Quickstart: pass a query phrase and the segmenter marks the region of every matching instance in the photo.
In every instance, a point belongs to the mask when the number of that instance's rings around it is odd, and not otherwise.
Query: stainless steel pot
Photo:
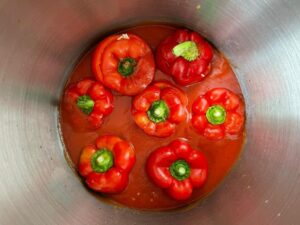
[[[300,221],[300,123],[300,0],[143,0],[69,0],[61,1],[39,0],[0,0],[0,113],[1,117],[0,140],[0,224],[7,225],[51,224],[126,225],[163,225],[254,225],[298,225]],[[58,110],[57,106],[62,88],[72,67],[82,54],[99,36],[112,29],[147,21],[159,21],[179,23],[203,33],[220,49],[228,56],[235,68],[247,102],[247,128],[248,138],[245,150],[237,166],[219,189],[199,206],[187,211],[163,213],[143,213],[124,208],[122,209],[103,203],[96,199],[84,189],[65,161],[57,127]]]

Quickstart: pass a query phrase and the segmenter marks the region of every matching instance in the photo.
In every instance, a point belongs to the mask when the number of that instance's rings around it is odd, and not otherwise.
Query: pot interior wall
[[[131,225],[135,224],[210,225],[287,224],[291,225],[299,223],[300,191],[300,142],[299,138],[300,102],[300,52],[300,1],[296,0],[283,1],[279,0],[250,1],[234,0],[163,0],[104,0],[32,1],[0,0],[0,102],[1,127],[0,132],[1,147],[0,156],[0,224],[92,224],[111,225],[116,224]],[[247,102],[247,143],[243,154],[235,169],[216,192],[201,204],[188,211],[164,213],[143,213],[126,209],[117,208],[100,202],[85,190],[66,163],[57,127],[57,106],[63,86],[72,67],[84,52],[102,35],[114,29],[149,21],[179,23],[202,33],[218,47],[230,60],[237,74]]]

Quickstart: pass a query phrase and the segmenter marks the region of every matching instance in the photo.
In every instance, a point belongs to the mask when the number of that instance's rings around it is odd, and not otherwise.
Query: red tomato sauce
[[[239,157],[242,150],[245,137],[244,130],[237,136],[229,140],[225,139],[220,141],[210,141],[196,133],[192,127],[189,121],[181,123],[176,129],[176,133],[166,138],[160,138],[149,136],[142,131],[135,123],[130,112],[132,97],[122,96],[113,91],[114,97],[114,109],[112,113],[104,119],[103,124],[99,130],[87,132],[77,131],[73,129],[69,122],[68,113],[60,106],[60,127],[67,154],[71,161],[70,163],[76,168],[82,148],[87,145],[93,143],[98,136],[106,134],[111,134],[116,135],[133,143],[136,154],[136,163],[130,175],[128,187],[120,194],[107,195],[97,194],[102,199],[108,199],[116,203],[129,207],[147,210],[162,210],[173,209],[186,206],[202,199],[215,189],[221,182],[233,166]],[[180,137],[187,138],[190,144],[193,148],[203,151],[208,161],[208,177],[206,183],[202,188],[194,190],[191,198],[185,201],[176,201],[172,199],[162,190],[156,186],[149,178],[145,169],[145,165],[148,155],[157,148],[168,144],[173,140]],[[182,88],[186,93],[189,99],[188,110],[191,111],[191,106],[196,97],[215,87],[221,87],[226,88],[243,97],[238,81],[227,59],[219,52],[215,48],[212,64],[212,70],[206,79],[201,82],[186,88]],[[163,25],[143,25],[120,31],[120,33],[130,32],[138,35],[146,41],[154,51],[158,44],[165,38],[175,32],[176,28],[171,26]],[[86,77],[93,77],[91,70],[91,51],[85,55],[72,72],[68,81],[66,87],[71,83],[77,82]],[[172,79],[156,69],[155,80],[168,80],[173,83]]]

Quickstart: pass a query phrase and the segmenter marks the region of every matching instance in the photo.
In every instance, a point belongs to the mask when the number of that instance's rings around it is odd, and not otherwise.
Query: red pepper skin
[[[180,85],[185,86],[193,84],[203,80],[207,76],[210,71],[210,63],[212,59],[213,55],[213,50],[211,46],[202,36],[195,32],[186,30],[179,30],[160,43],[156,51],[156,64],[159,69],[166,74],[172,76],[176,83]],[[188,61],[180,56],[178,57],[174,55],[172,51],[175,46],[186,41],[192,41],[196,43],[199,52],[199,56],[193,61]]]
[[[65,92],[64,97],[64,101],[63,105],[70,114],[72,125],[76,128],[86,130],[90,130],[97,129],[101,126],[104,116],[109,115],[112,111],[114,106],[113,103],[113,95],[109,90],[105,89],[103,85],[93,80],[89,79],[85,79],[77,83],[70,85]],[[81,111],[76,104],[79,97],[85,95],[89,96],[94,102],[94,107],[90,114],[86,114]]]
[[[172,141],[168,146],[161,147],[152,152],[149,157],[147,161],[146,169],[149,176],[156,185],[163,189],[165,189],[169,196],[176,200],[185,200],[191,197],[194,188],[199,188],[203,186],[207,178],[208,170],[208,166],[207,161],[203,153],[197,150],[192,149],[190,145],[186,141],[179,139]],[[170,169],[171,165],[177,160],[185,160],[189,165],[190,169],[190,173],[189,177],[182,180],[178,180],[171,175]]]
[[[82,151],[79,162],[78,169],[80,174],[85,180],[88,187],[95,191],[105,193],[119,193],[123,191],[126,187],[128,183],[130,173],[135,163],[136,159],[133,145],[130,143],[116,136],[110,135],[106,135],[98,138],[95,145],[90,145],[85,147]],[[91,160],[93,155],[99,150],[104,148],[110,150],[113,154],[114,165],[107,171],[105,172],[97,172],[93,171]]]
[[[244,124],[244,116],[238,111],[243,111],[244,107],[242,102],[239,97],[229,90],[224,88],[214,88],[203,95],[198,97],[194,102],[192,106],[192,119],[191,121],[192,125],[198,133],[209,139],[214,140],[218,140],[222,139],[227,135],[235,135],[239,133],[242,129]],[[209,122],[206,117],[206,113],[209,107],[213,106],[216,105],[220,105],[225,109],[226,113],[226,119],[224,123],[219,125],[214,125]]]
[[[152,52],[150,48],[146,42],[136,35],[131,34],[127,34],[128,36],[124,38],[120,35],[113,35],[106,38],[98,44],[93,54],[92,61],[92,70],[97,80],[104,84],[105,86],[122,94],[127,95],[136,95],[147,87],[153,81],[155,70],[155,64]],[[129,57],[135,59],[136,65],[133,73],[127,77],[122,76],[118,71],[118,67],[120,60],[124,59]]]
[[[141,93],[134,98],[132,104],[132,114],[135,121],[138,126],[143,129],[145,133],[152,136],[161,137],[166,137],[172,135],[175,131],[176,125],[186,119],[187,113],[186,107],[188,102],[187,97],[183,91],[174,86],[170,83],[166,81],[161,81],[155,83],[146,89]],[[168,118],[163,122],[156,123],[152,121],[148,118],[147,112],[151,106],[152,103],[161,100],[165,101],[170,110]]]

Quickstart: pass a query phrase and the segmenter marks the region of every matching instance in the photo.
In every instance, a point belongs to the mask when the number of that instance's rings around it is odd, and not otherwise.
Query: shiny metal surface
[[[255,0],[251,1],[233,0],[126,0],[94,0],[36,1],[0,0],[0,114],[1,118],[0,137],[0,224],[7,225],[50,224],[65,225],[69,224],[110,225],[120,224],[125,225],[172,225],[298,225],[300,221],[300,123],[300,0]],[[181,23],[203,33],[219,48],[226,54],[234,65],[247,101],[247,125],[248,139],[245,151],[236,167],[220,188],[202,204],[188,211],[164,213],[143,213],[126,209],[117,208],[98,201],[84,189],[65,161],[57,127],[57,102],[68,73],[81,54],[104,32],[122,26],[151,20]]]

